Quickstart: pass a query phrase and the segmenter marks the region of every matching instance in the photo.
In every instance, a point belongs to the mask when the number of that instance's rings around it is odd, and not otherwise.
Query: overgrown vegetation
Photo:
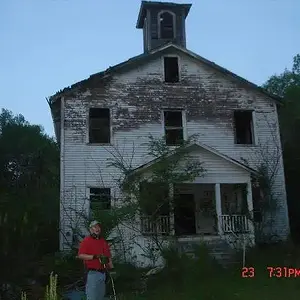
[[[133,299],[219,299],[281,299],[284,297],[288,297],[292,299],[297,299],[297,294],[299,291],[298,282],[299,278],[292,277],[288,278],[269,278],[268,266],[284,266],[289,265],[294,267],[299,266],[299,261],[293,259],[287,255],[288,251],[299,257],[295,249],[292,250],[283,246],[282,249],[272,248],[263,250],[259,249],[254,251],[248,255],[249,262],[248,267],[253,267],[255,273],[252,278],[249,269],[245,274],[245,278],[242,277],[242,270],[241,266],[232,267],[228,269],[222,269],[212,261],[205,250],[200,248],[198,253],[199,259],[195,261],[186,257],[182,257],[174,260],[175,264],[173,269],[170,267],[154,278],[149,287],[147,296],[132,298]],[[259,258],[257,252],[259,252]]]
[[[108,165],[114,166],[122,176],[117,180],[120,189],[125,196],[126,205],[134,208],[131,218],[126,219],[120,224],[124,225],[138,236],[142,235],[146,229],[148,232],[148,245],[143,250],[144,256],[150,260],[154,265],[166,245],[164,240],[162,234],[168,235],[174,231],[174,225],[170,216],[174,209],[173,195],[177,191],[174,191],[174,184],[192,181],[198,176],[202,176],[205,171],[200,160],[191,156],[189,147],[193,144],[195,137],[193,136],[179,146],[171,148],[166,145],[164,138],[155,138],[150,135],[148,144],[146,144],[148,151],[147,155],[153,159],[144,173],[143,170],[133,171],[133,166],[119,155],[116,148]],[[141,228],[136,220],[136,216],[145,218],[147,226]],[[132,238],[137,247],[141,247],[141,245]],[[159,218],[165,217],[166,220],[163,224]]]
[[[0,116],[0,238],[0,252],[0,299],[13,298],[12,293],[20,291],[20,286],[29,285],[38,277],[39,263],[42,256],[57,251],[58,246],[59,176],[59,152],[58,147],[54,140],[46,135],[40,126],[29,124],[22,115],[14,116],[12,112],[2,109]]]
[[[156,275],[152,275],[146,279],[143,276],[144,272],[132,266],[123,266],[124,270],[116,280],[115,284],[118,296],[117,300],[137,300],[172,299],[176,300],[195,299],[241,299],[245,300],[249,299],[271,299],[278,300],[286,297],[290,299],[298,299],[299,289],[300,267],[300,249],[288,244],[274,245],[264,248],[255,248],[248,255],[248,263],[246,268],[242,269],[240,265],[230,267],[225,269],[220,266],[213,260],[204,246],[199,246],[195,252],[198,259],[194,260],[184,255],[180,255],[171,249],[164,251],[164,256],[166,260],[166,268]],[[56,295],[57,298],[45,297],[44,300],[56,300],[60,299],[57,293],[54,292],[56,283],[53,276],[50,284],[52,291],[52,295]],[[284,267],[291,268],[299,270],[299,272],[289,273],[284,274]],[[144,278],[144,284],[142,283],[141,278]]]
[[[96,211],[93,217],[102,219],[106,237],[110,236],[113,228],[118,228],[112,240],[120,249],[116,265],[117,274],[116,287],[121,299],[199,299],[199,295],[205,299],[249,299],[255,297],[265,299],[298,298],[299,289],[296,278],[269,278],[268,266],[300,268],[299,249],[288,245],[277,245],[272,247],[254,249],[247,256],[247,265],[255,268],[255,277],[241,278],[241,270],[239,266],[224,270],[211,260],[204,248],[200,248],[196,262],[185,256],[179,257],[176,251],[166,248],[162,241],[157,224],[159,217],[175,208],[170,200],[174,190],[174,184],[190,180],[205,173],[201,162],[191,158],[185,148],[192,142],[193,138],[171,152],[161,141],[150,137],[148,147],[149,151],[148,155],[157,160],[150,166],[151,174],[140,172],[133,172],[133,156],[126,160],[118,151],[112,152],[111,165],[123,173],[117,184],[126,195],[125,204],[122,208],[118,206],[109,212]],[[44,133],[41,127],[29,124],[21,115],[14,116],[12,112],[3,109],[0,115],[0,236],[1,241],[0,274],[0,299],[60,299],[65,290],[84,286],[83,268],[82,263],[74,258],[76,240],[70,243],[70,248],[74,250],[67,255],[57,254],[59,226],[59,150],[55,141]],[[283,97],[283,105],[279,107],[279,112],[292,234],[295,242],[300,240],[300,208],[298,198],[298,179],[300,175],[300,135],[300,56],[296,55],[292,69],[271,77],[263,87]],[[144,247],[145,258],[155,263],[158,255],[162,254],[166,261],[166,269],[146,280],[144,275],[148,269],[139,269],[127,263],[129,257],[123,253],[130,252],[127,245],[123,245],[124,230],[137,228],[134,218],[136,213],[146,215],[150,221],[152,233]],[[263,149],[261,153],[256,153],[264,163],[259,166],[259,185],[268,201],[261,204],[261,210],[274,210],[275,196],[270,193],[273,183],[273,175],[278,169],[278,147],[270,156],[269,149]],[[86,223],[91,217],[83,213],[84,209],[75,212],[69,207],[64,207],[65,211],[74,219],[72,231],[80,238],[82,233],[78,230],[83,219]],[[142,231],[138,230],[130,237],[133,244]],[[58,282],[53,276],[47,290],[50,273],[58,274]],[[167,230],[174,231],[173,222],[169,222]],[[151,183],[156,184],[155,189],[151,188]],[[268,153],[269,159],[262,159]],[[141,181],[144,188],[140,189]]]
[[[285,170],[286,184],[288,198],[291,232],[295,241],[300,241],[300,203],[298,200],[298,189],[299,185],[298,180],[300,176],[300,161],[299,157],[300,149],[300,136],[299,134],[300,126],[300,53],[294,57],[292,70],[285,70],[282,74],[271,76],[269,80],[262,86],[273,93],[283,97],[283,104],[278,106],[283,154]]]

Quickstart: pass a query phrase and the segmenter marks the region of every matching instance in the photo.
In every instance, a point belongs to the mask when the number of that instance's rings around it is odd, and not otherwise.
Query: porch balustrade
[[[143,234],[151,234],[151,235],[155,234],[162,235],[166,235],[170,233],[170,217],[168,216],[160,216],[153,218],[153,216],[141,216],[141,229]]]
[[[232,232],[237,233],[245,233],[250,232],[249,220],[248,220],[246,215],[221,215],[220,218],[221,228],[223,232],[224,233],[228,233]]]

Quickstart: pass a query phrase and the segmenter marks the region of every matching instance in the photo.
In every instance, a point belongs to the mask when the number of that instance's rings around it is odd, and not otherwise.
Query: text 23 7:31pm
[[[281,278],[293,278],[300,277],[300,269],[289,267],[277,267],[267,266],[266,269],[266,273],[270,278],[274,277]],[[241,273],[241,277],[244,278],[254,278],[256,273],[254,267],[243,267]]]

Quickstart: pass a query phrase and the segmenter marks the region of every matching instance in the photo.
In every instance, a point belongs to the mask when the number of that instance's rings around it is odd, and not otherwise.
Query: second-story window
[[[110,142],[110,113],[109,109],[103,108],[90,108],[89,113],[89,143],[109,144]]]
[[[164,57],[164,76],[165,82],[174,83],[179,81],[179,71],[178,58],[176,57]]]
[[[240,111],[236,110],[238,111],[234,111],[234,116],[235,136],[235,143],[238,144],[252,144],[254,143],[254,139],[253,118],[253,111]]]
[[[160,38],[163,39],[173,39],[174,37],[174,16],[169,12],[165,12],[160,14],[159,13],[160,31]]]
[[[183,132],[183,126],[182,111],[175,111],[169,110],[171,111],[164,111],[164,124],[165,132],[166,144],[170,146],[182,145],[184,139]]]

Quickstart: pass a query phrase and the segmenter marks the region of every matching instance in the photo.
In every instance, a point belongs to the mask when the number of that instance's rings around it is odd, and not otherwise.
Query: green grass
[[[242,267],[240,266],[224,270],[208,257],[204,250],[200,249],[200,258],[195,261],[185,258],[172,259],[173,262],[160,274],[153,277],[149,282],[148,289],[145,294],[138,296],[129,296],[122,299],[128,300],[135,299],[139,300],[169,299],[177,300],[182,299],[187,299],[191,300],[195,299],[220,299],[225,300],[244,299],[242,300],[265,299],[279,300],[286,299],[299,299],[300,289],[300,276],[297,278],[270,278],[267,268],[269,266],[300,268],[299,259],[300,249],[286,245],[268,247],[265,249],[255,249],[247,254],[247,267],[254,267],[255,273],[254,277],[242,278]]]

